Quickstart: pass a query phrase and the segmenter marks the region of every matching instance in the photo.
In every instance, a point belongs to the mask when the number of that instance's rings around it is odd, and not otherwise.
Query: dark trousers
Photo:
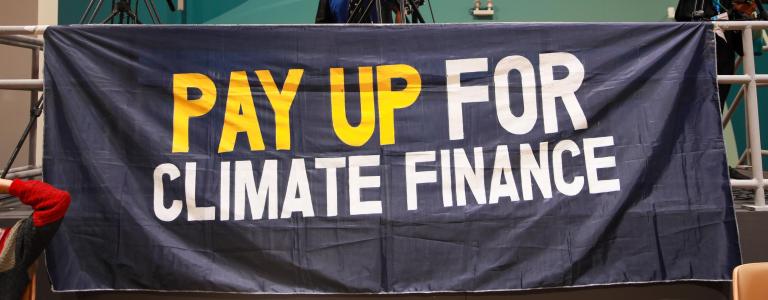
[[[716,36],[717,67],[717,75],[733,75],[735,71],[735,63],[736,53],[740,48],[741,45],[734,45],[734,43],[740,43],[741,39],[737,36],[733,37],[729,36],[729,42],[718,36]],[[723,110],[725,102],[727,99],[731,85],[729,84],[719,84],[719,92],[721,111]],[[732,34],[732,32],[728,32],[725,34]]]

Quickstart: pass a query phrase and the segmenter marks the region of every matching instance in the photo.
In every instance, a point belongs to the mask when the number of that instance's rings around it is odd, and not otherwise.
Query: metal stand
[[[119,16],[119,24],[142,24],[138,17],[131,9],[130,4],[130,0],[119,0],[113,7],[111,14],[105,19],[100,23],[105,24],[110,23],[114,23],[115,18]]]
[[[31,130],[35,125],[39,116],[42,114],[44,106],[44,96],[41,96],[39,100],[31,107],[30,112],[30,119],[11,156],[7,162],[0,178],[6,178],[14,162],[24,143],[29,135]]]
[[[143,24],[138,17],[139,5],[139,0],[132,2],[132,0],[112,0],[112,5],[110,14],[100,23],[105,24],[109,23],[116,24]],[[92,23],[96,17],[104,3],[104,0],[90,0],[80,19],[80,24]],[[153,23],[158,24],[162,24],[154,0],[142,0]],[[172,1],[167,1],[171,11],[176,11]],[[133,3],[134,9],[130,8]],[[117,23],[115,22],[117,17]]]
[[[39,61],[40,53],[43,49],[44,43],[41,39],[24,35],[41,35],[47,26],[43,25],[39,26],[0,26],[0,44],[29,49],[32,51],[31,60],[31,79],[0,79],[0,89],[5,90],[23,90],[31,92],[29,101],[31,109],[30,114],[31,116],[42,110],[36,108],[43,103],[38,98],[38,91],[42,90],[43,86],[43,80],[39,78]],[[37,136],[38,128],[35,121],[37,118],[31,117],[22,137],[12,154],[10,159],[4,169],[0,172],[1,178],[28,178],[38,176],[42,174],[42,170],[38,167],[38,151]],[[23,144],[28,136],[31,142],[28,144],[29,158],[28,165],[16,168],[10,168],[18,154]],[[4,200],[12,197],[8,195],[0,195],[0,207],[7,207],[10,202]]]
[[[31,79],[0,79],[0,89],[5,90],[24,90],[30,92],[29,100],[30,106],[30,121],[25,130],[21,139],[18,143],[4,169],[0,171],[0,177],[9,179],[14,178],[26,178],[38,176],[42,173],[38,161],[39,148],[38,135],[38,129],[35,114],[39,115],[42,110],[42,103],[38,97],[38,93],[43,87],[43,80],[39,78],[39,64],[40,52],[43,50],[44,42],[36,37],[24,36],[27,35],[39,35],[45,30],[46,26],[2,26],[0,29],[0,44],[23,48],[31,50]],[[24,166],[16,168],[10,168],[20,151],[22,146],[27,138],[30,142],[28,144],[28,164]],[[8,196],[0,196],[1,201]]]
[[[381,6],[380,0],[375,0],[369,1],[367,6],[361,11],[361,9],[363,6],[362,0],[354,2],[350,2],[350,5],[354,5],[354,7],[351,11],[348,18],[346,23],[362,23],[367,15],[368,17],[371,6],[375,1],[377,9]],[[379,22],[381,22],[381,18],[379,18]]]
[[[372,7],[375,7],[378,18],[378,23],[387,23],[392,22],[391,17],[391,11],[384,11],[383,8],[382,0],[372,0],[367,2],[366,6],[362,0],[350,2],[351,8],[350,14],[346,22],[347,23],[367,23],[366,19],[370,20],[370,11]],[[426,23],[423,16],[419,10],[419,6],[425,2],[420,0],[417,4],[416,0],[396,0],[399,10],[396,23]],[[432,21],[435,22],[430,0],[425,0],[429,5],[430,11],[432,14]],[[412,16],[409,20],[408,15]]]

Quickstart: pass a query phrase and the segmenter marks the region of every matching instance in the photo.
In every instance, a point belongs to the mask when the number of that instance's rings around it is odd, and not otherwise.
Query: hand
[[[0,178],[0,194],[7,194],[13,181]]]

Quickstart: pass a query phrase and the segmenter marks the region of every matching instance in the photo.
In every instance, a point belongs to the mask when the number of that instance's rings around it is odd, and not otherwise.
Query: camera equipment
[[[423,18],[418,8],[420,6],[424,4],[424,0],[408,0],[405,6],[405,14],[408,15],[412,15],[412,19],[414,22],[412,23],[426,23]]]
[[[702,21],[706,20],[705,16],[704,7],[704,1],[709,1],[707,0],[696,0],[694,3],[694,11],[691,12],[691,15],[692,21]]]
[[[697,10],[692,13],[692,17],[694,21],[700,21],[705,19],[704,14],[705,16],[705,14],[703,10]]]
[[[349,17],[346,23],[426,23],[419,9],[419,7],[427,3],[429,7],[433,23],[435,21],[430,0],[350,0],[349,5]],[[371,16],[371,10],[374,6],[376,10],[376,15]],[[392,19],[392,14],[395,14],[395,20]]]
[[[107,18],[100,22],[102,24],[112,23],[113,24],[143,24],[139,18],[138,13],[140,6],[140,2],[144,1],[144,6],[153,24],[162,24],[154,0],[135,0],[111,0],[111,8],[110,13]],[[90,0],[79,21],[80,24],[88,24],[93,23],[100,10],[104,3],[104,0]],[[172,0],[166,0],[167,5],[172,12],[177,10]],[[133,10],[131,7],[133,4]]]
[[[345,23],[370,23],[368,22],[364,22],[365,19],[371,19],[367,18],[369,14],[371,6],[375,1],[377,9],[377,13],[380,17],[380,6],[381,4],[379,0],[368,1],[366,5],[363,0],[350,0],[349,5],[349,17]]]

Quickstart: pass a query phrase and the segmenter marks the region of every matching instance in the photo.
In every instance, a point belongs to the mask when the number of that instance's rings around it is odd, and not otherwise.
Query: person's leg
[[[735,72],[735,51],[730,47],[726,41],[718,36],[716,37],[717,49],[717,75],[733,75]],[[729,94],[731,85],[729,84],[719,84],[719,98],[721,111],[723,111],[727,98]],[[733,179],[749,179],[752,178],[743,174],[729,166],[729,176]]]
[[[735,53],[729,46],[726,41],[718,36],[716,39],[717,49],[716,47],[717,55],[717,75],[733,75],[735,71]],[[730,91],[731,84],[720,84],[719,87],[720,107],[722,112],[726,100]]]

